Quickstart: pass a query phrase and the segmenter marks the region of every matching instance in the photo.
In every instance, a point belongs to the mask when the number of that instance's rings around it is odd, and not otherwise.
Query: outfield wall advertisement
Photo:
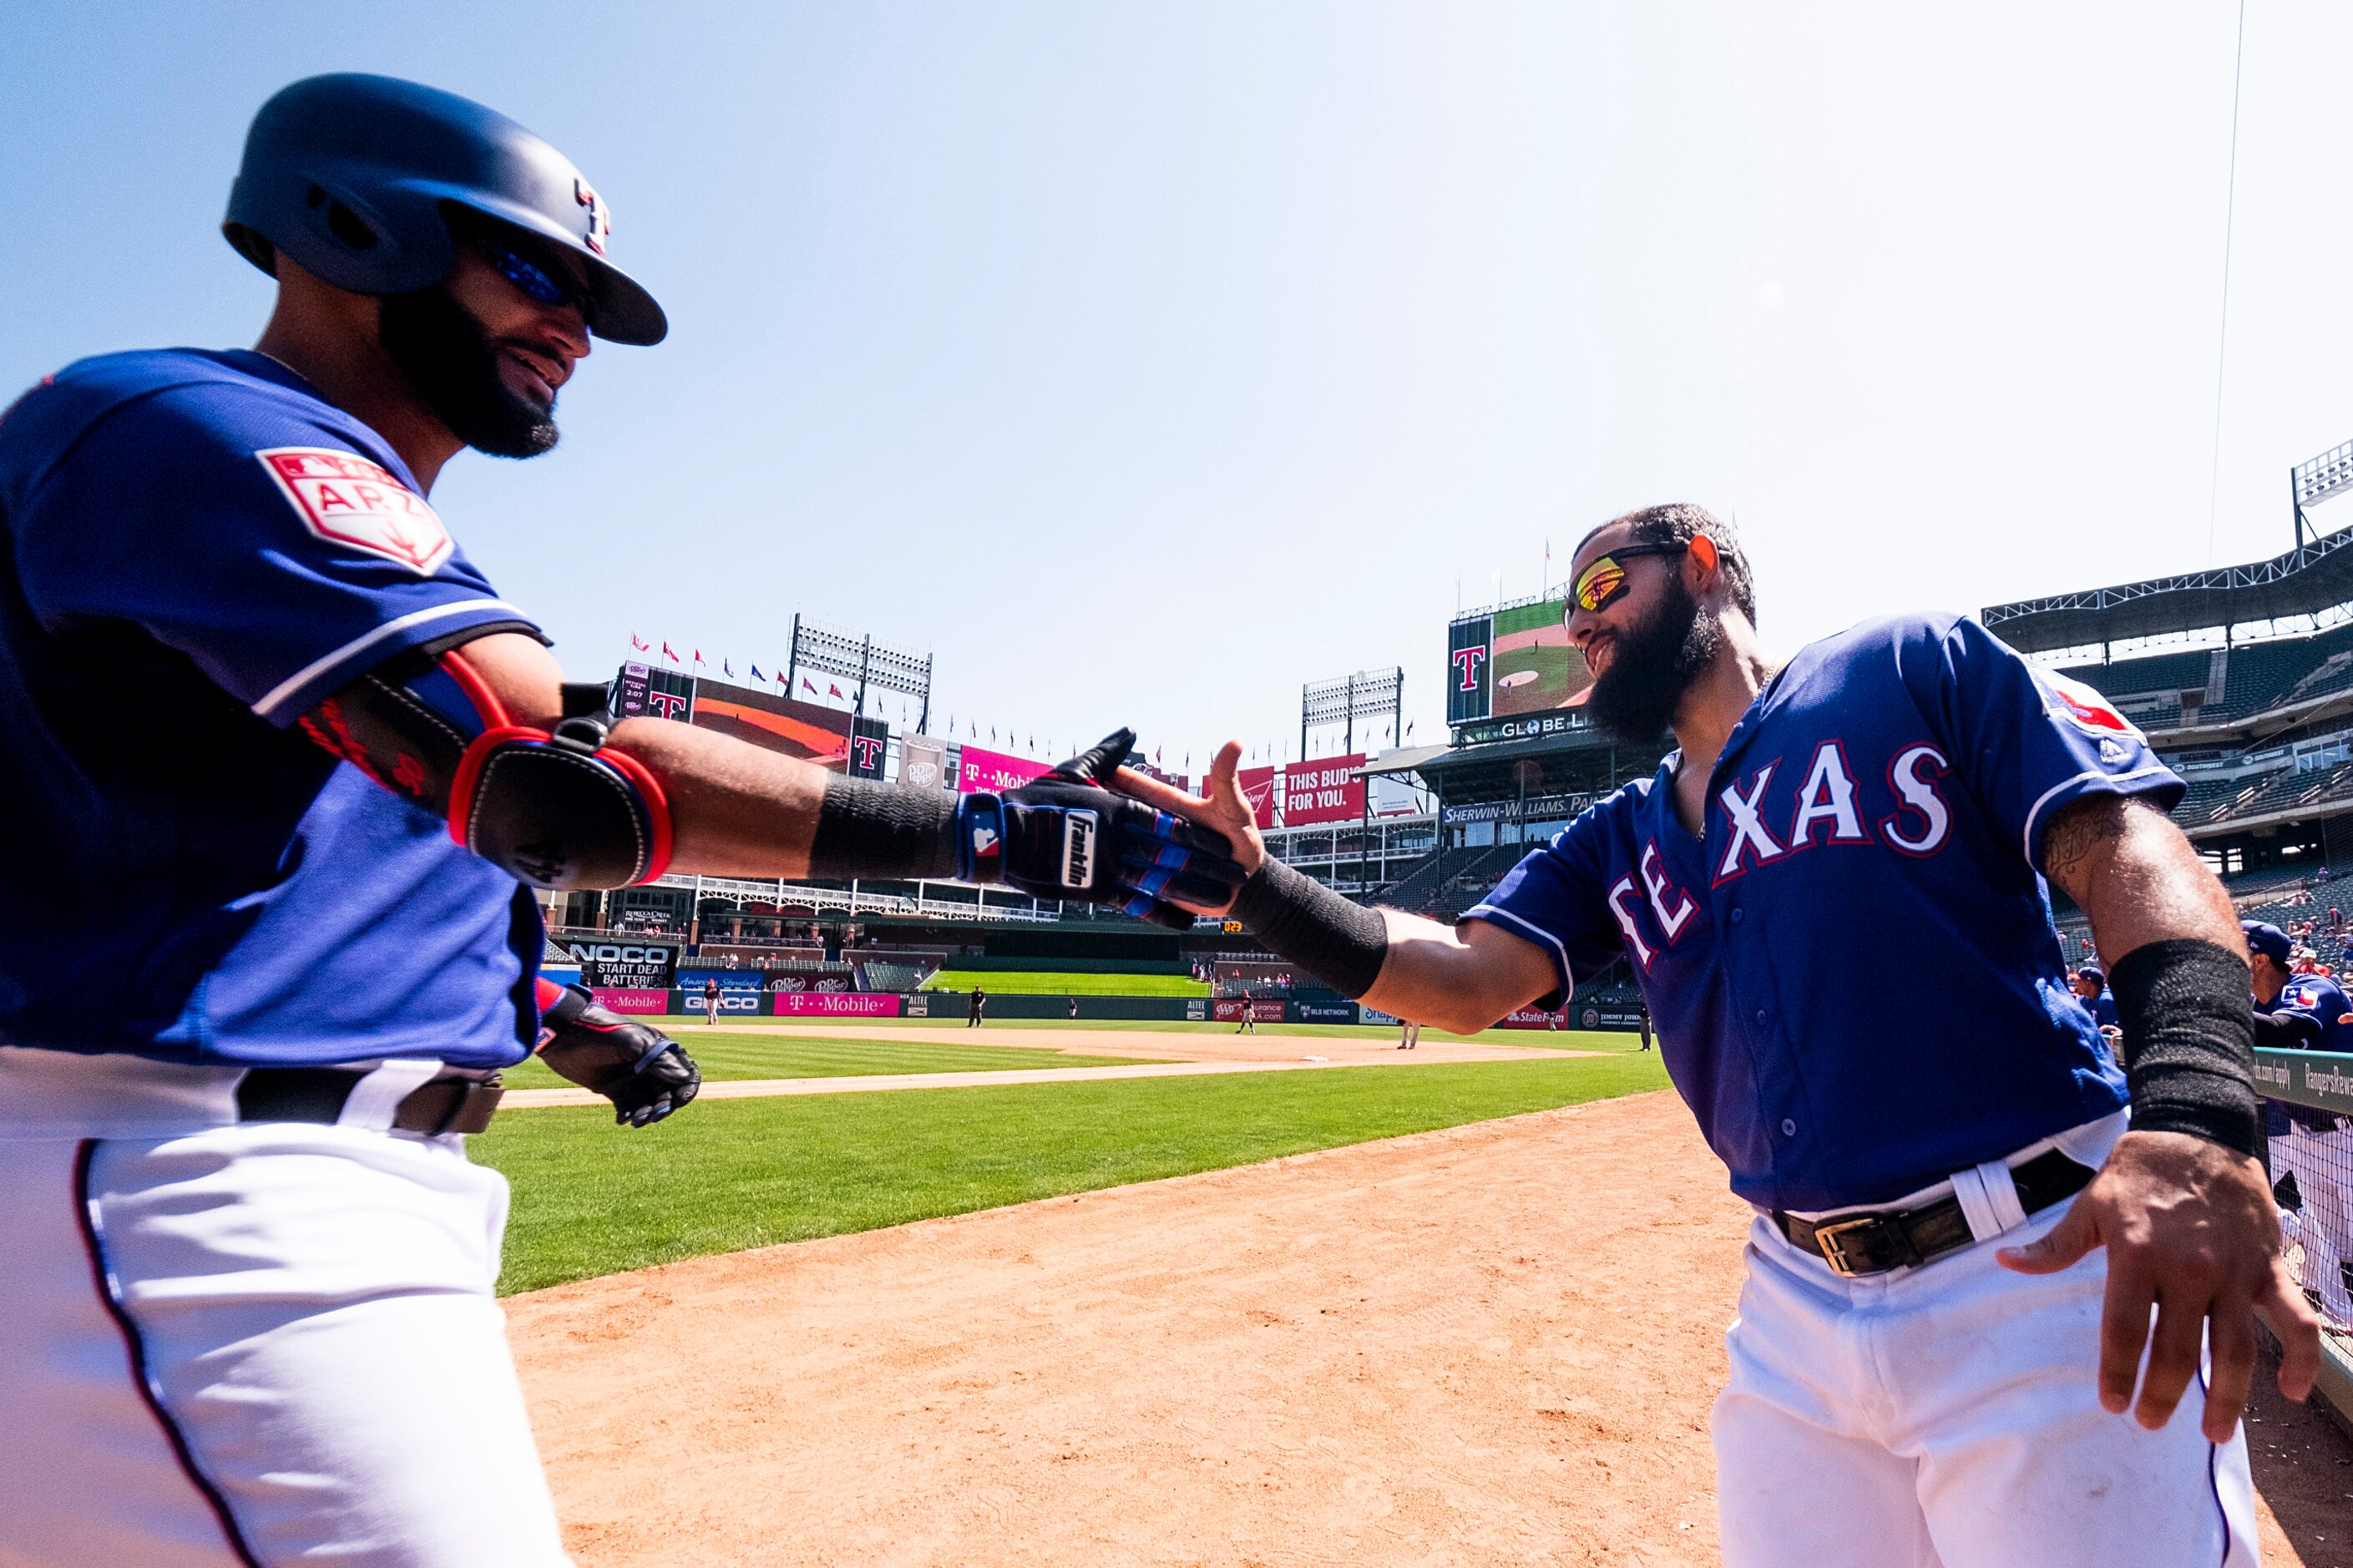
[[[776,992],[771,994],[776,1016],[900,1016],[902,997],[896,993]]]

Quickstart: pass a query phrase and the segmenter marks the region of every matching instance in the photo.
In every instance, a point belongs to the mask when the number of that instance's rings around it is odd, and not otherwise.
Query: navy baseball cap
[[[2242,931],[2251,952],[2264,954],[2284,966],[2290,962],[2292,948],[2290,939],[2279,927],[2266,922],[2249,921],[2242,921]]]
[[[2095,965],[2087,964],[2081,967],[2077,973],[2080,978],[2090,980],[2105,986],[2105,980],[2104,972]]]

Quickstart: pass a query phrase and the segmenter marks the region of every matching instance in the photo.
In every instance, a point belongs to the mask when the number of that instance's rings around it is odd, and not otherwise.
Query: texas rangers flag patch
[[[255,453],[314,536],[384,557],[422,575],[429,575],[453,552],[453,542],[433,509],[381,466],[351,452],[326,448],[283,447]]]
[[[2048,709],[2057,716],[2063,717],[2085,732],[2100,739],[2127,738],[2137,742],[2145,739],[2142,732],[2123,716],[2105,697],[2085,683],[2054,670],[2039,669],[2035,672],[2053,698]]]

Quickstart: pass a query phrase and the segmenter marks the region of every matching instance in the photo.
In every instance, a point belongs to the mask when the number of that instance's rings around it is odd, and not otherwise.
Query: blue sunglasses
[[[585,321],[592,319],[592,301],[587,290],[513,250],[495,246],[479,247],[479,252],[493,269],[533,301],[547,307],[573,306],[580,311]]]

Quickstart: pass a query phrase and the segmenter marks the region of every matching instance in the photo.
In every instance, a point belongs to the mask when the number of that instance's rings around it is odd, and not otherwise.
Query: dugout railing
[[[2353,1424],[2353,1054],[2258,1049],[2255,1072],[2259,1089],[2266,1098],[2268,1167],[2279,1200],[2287,1250],[2298,1281],[2324,1321],[2324,1365],[2319,1390],[2343,1421]]]

